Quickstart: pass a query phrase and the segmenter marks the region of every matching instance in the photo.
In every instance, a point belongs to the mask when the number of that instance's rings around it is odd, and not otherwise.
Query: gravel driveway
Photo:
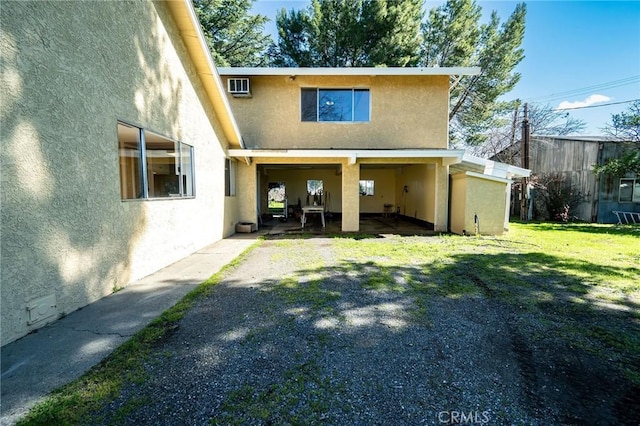
[[[371,286],[371,277],[383,273],[370,263],[346,264],[344,253],[337,253],[329,237],[291,240],[266,240],[255,250],[183,318],[176,329],[158,346],[146,364],[147,376],[142,382],[128,384],[119,398],[97,413],[90,423],[167,424],[298,424],[362,425],[377,424],[619,424],[611,394],[619,391],[615,379],[607,379],[606,366],[575,374],[590,374],[599,387],[579,393],[571,384],[572,379],[582,385],[578,376],[557,382],[562,348],[553,346],[542,348],[529,344],[529,336],[538,332],[532,319],[487,294],[450,297],[417,292],[401,273],[393,273],[391,286]]]

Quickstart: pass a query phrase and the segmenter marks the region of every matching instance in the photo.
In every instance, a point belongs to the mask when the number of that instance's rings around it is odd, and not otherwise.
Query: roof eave
[[[481,72],[479,67],[352,67],[334,68],[326,67],[304,68],[242,67],[221,67],[217,69],[221,75],[246,76],[422,76],[426,75],[437,76],[468,75],[477,75]]]
[[[203,85],[208,98],[212,105],[226,137],[230,145],[244,147],[242,136],[225,93],[221,78],[213,61],[191,0],[181,0],[177,1],[169,1],[165,3],[173,17],[183,41],[195,67],[198,75]]]
[[[465,153],[462,159],[462,164],[467,163],[483,167],[485,175],[493,176],[501,178],[505,178],[509,179],[516,178],[529,177],[531,173],[530,170],[508,164],[473,156]]]

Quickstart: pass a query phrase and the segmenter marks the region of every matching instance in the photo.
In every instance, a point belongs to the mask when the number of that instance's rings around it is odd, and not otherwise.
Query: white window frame
[[[233,95],[250,95],[250,82],[249,78],[228,78],[227,83],[227,88],[229,93]],[[237,88],[240,87],[240,89]]]

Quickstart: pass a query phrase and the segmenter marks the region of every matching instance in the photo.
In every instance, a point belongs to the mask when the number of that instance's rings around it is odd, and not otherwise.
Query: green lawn
[[[268,207],[269,209],[273,209],[282,210],[284,207],[284,203],[283,201],[279,202],[278,201],[270,200],[268,203]]]
[[[427,239],[419,237],[397,237],[392,244],[380,239],[360,240],[340,239],[336,245],[342,252],[344,265],[371,265],[378,273],[369,273],[369,285],[375,288],[394,290],[394,281],[391,277],[404,275],[414,291],[421,294],[425,305],[430,297],[438,296],[454,298],[480,296],[496,300],[500,304],[513,307],[518,314],[540,324],[541,341],[551,338],[615,363],[623,375],[640,387],[640,227],[590,224],[512,223],[510,232],[494,237],[464,237],[448,235]],[[354,266],[345,266],[345,271]]]
[[[302,299],[309,301],[313,309],[326,309],[338,296],[332,293],[323,293],[321,277],[327,274],[350,274],[362,277],[362,287],[384,291],[412,292],[416,300],[416,318],[429,319],[428,302],[433,297],[457,298],[484,297],[516,312],[532,324],[539,325],[539,335],[527,335],[527,339],[538,339],[540,345],[551,338],[569,348],[575,348],[611,363],[623,378],[640,387],[640,227],[584,224],[524,224],[514,223],[510,232],[497,237],[466,237],[451,235],[428,237],[394,237],[381,239],[363,235],[353,238],[337,236],[331,240],[331,246],[341,261],[328,272],[324,265],[307,265],[312,271],[317,269],[319,278],[302,287],[294,277],[288,277],[276,286],[286,304]],[[56,392],[32,411],[23,424],[76,424],[87,413],[114,397],[124,382],[145,380],[141,361],[165,334],[172,329],[195,300],[206,295],[224,276],[224,271],[208,281],[84,376]],[[305,243],[300,238],[275,242],[283,247]],[[398,277],[403,277],[403,286],[398,285]]]

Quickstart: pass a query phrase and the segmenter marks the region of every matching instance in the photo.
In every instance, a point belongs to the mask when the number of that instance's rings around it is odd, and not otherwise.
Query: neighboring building
[[[229,156],[244,160],[238,163],[238,186],[248,190],[240,201],[241,215],[256,220],[259,212],[266,212],[269,206],[269,190],[283,187],[290,205],[306,205],[313,201],[324,205],[327,211],[341,216],[342,231],[358,231],[360,214],[380,214],[390,210],[408,218],[422,222],[432,230],[474,234],[478,218],[481,233],[494,234],[503,232],[507,226],[509,179],[527,174],[525,170],[467,156],[464,151],[448,149],[449,114],[449,83],[452,76],[478,74],[477,68],[220,68],[234,114],[237,118],[247,149],[229,150]]]
[[[233,233],[238,217],[236,197],[225,197],[225,150],[240,147],[240,136],[189,0],[169,2],[66,2],[14,1],[2,3],[0,34],[2,73],[1,137],[2,143],[1,303],[2,345],[170,264],[211,243]]]
[[[603,165],[609,160],[620,156],[624,151],[633,147],[630,143],[611,140],[611,138],[599,136],[545,136],[531,135],[530,140],[530,170],[533,175],[557,173],[563,176],[566,183],[581,195],[582,201],[569,213],[574,217],[588,222],[609,223],[618,223],[618,218],[613,211],[640,212],[640,177],[632,174],[621,177],[606,175],[597,176],[593,171],[595,165]],[[520,141],[492,157],[513,165],[521,165]],[[517,212],[520,205],[516,201],[514,207]],[[636,142],[636,150],[640,148]]]
[[[213,63],[190,0],[159,2],[142,0],[134,2],[55,2],[21,1],[3,3],[0,18],[0,53],[2,60],[1,136],[2,140],[1,315],[3,345],[235,232],[237,222],[258,222],[260,212],[268,211],[267,190],[288,197],[290,204],[318,203],[342,218],[343,231],[358,231],[360,213],[398,212],[438,231],[500,233],[506,228],[510,178],[526,175],[527,170],[466,156],[463,151],[448,149],[448,101],[450,76],[479,73],[478,68],[394,69],[226,69],[224,82]]]

